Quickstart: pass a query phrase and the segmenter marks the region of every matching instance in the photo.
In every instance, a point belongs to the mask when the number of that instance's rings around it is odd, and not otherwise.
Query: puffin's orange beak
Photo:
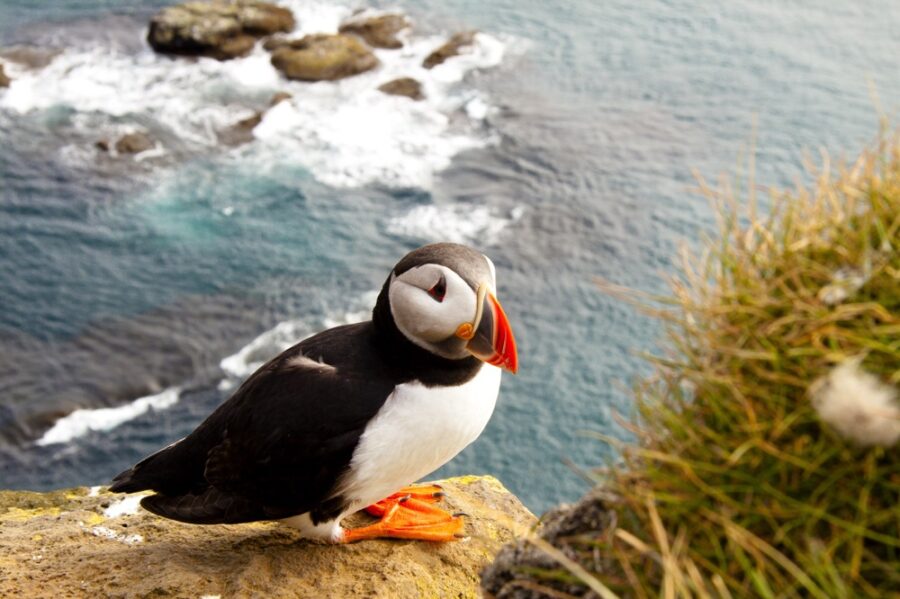
[[[508,319],[501,305],[494,295],[489,291],[486,285],[482,284],[478,290],[477,309],[474,322],[461,324],[457,332],[457,336],[469,341],[465,348],[476,357],[485,362],[505,369],[514,374],[518,371],[518,362],[516,344]]]

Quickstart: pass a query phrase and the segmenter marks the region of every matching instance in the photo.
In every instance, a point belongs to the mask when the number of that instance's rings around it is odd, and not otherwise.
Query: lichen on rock
[[[386,540],[366,541],[349,545],[326,545],[301,539],[294,530],[276,523],[196,526],[163,519],[136,508],[135,497],[78,489],[41,493],[0,491],[0,596],[61,596],[94,597],[170,596],[361,597],[403,598],[422,597],[477,597],[480,571],[504,543],[513,539],[512,527],[531,527],[535,517],[493,477],[466,477],[440,481],[446,493],[444,508],[469,514],[466,523],[467,539],[450,543]],[[359,514],[354,525],[362,524],[367,515]]]

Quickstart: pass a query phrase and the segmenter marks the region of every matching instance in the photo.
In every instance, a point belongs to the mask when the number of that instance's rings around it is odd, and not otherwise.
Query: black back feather
[[[143,507],[162,516],[192,523],[229,523],[281,518],[309,512],[315,522],[331,519],[343,511],[347,501],[334,492],[369,421],[375,416],[396,385],[416,379],[428,384],[458,384],[475,376],[482,364],[473,358],[453,361],[437,357],[407,341],[395,328],[383,290],[372,321],[330,329],[297,344],[261,367],[224,403],[186,438],[152,455],[115,477],[110,491],[129,492],[151,489],[159,494],[142,499]],[[309,360],[324,363],[320,367]]]

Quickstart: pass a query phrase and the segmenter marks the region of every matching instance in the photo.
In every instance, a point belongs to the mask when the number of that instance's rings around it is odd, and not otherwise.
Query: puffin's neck
[[[391,312],[388,290],[390,279],[389,276],[378,297],[373,313],[373,321],[376,342],[383,358],[403,381],[417,380],[427,386],[453,386],[462,384],[474,377],[484,364],[473,356],[457,360],[448,359],[434,354],[410,341],[398,328]]]

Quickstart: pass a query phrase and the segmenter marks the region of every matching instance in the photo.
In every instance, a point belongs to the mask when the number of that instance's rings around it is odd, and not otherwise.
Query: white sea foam
[[[461,88],[457,85],[467,73],[475,69],[496,66],[502,59],[504,46],[498,39],[479,33],[470,53],[455,58],[430,70],[422,68],[421,61],[444,40],[436,36],[412,41],[403,50],[376,50],[381,66],[374,71],[333,83],[293,84],[292,91],[303,85],[302,92],[268,112],[254,131],[262,147],[257,152],[269,162],[278,163],[271,157],[274,153],[296,155],[318,179],[330,185],[351,187],[376,182],[387,185],[431,188],[434,174],[447,167],[455,153],[489,144],[493,138],[477,126],[488,114],[487,110],[466,110],[471,103],[488,105],[488,99],[475,90]],[[383,83],[407,75],[421,81],[426,99],[418,102],[406,98],[386,95],[376,89]],[[460,124],[452,122],[457,113],[468,121]]]
[[[386,228],[389,233],[412,238],[422,241],[448,241],[475,244],[482,246],[498,244],[502,232],[521,217],[523,210],[520,206],[504,214],[493,208],[463,204],[452,205],[421,205],[388,220]]]
[[[491,143],[492,137],[482,125],[490,110],[490,99],[463,81],[468,73],[497,66],[503,59],[508,43],[488,34],[477,33],[473,46],[430,70],[420,66],[424,58],[446,40],[446,36],[416,36],[414,30],[401,50],[375,50],[381,65],[372,71],[336,82],[307,83],[286,81],[270,63],[270,55],[258,45],[249,56],[229,61],[175,59],[155,54],[148,46],[135,55],[103,43],[66,49],[41,70],[20,71],[8,90],[0,96],[0,108],[24,114],[63,105],[76,111],[72,123],[84,133],[86,149],[99,137],[112,137],[125,123],[148,123],[198,150],[218,145],[217,133],[251,114],[274,91],[287,91],[294,97],[269,111],[254,131],[257,141],[232,152],[239,160],[256,159],[261,167],[277,168],[286,161],[299,163],[325,184],[351,187],[376,182],[386,185],[430,188],[434,173],[446,167],[457,152]],[[290,37],[319,32],[336,32],[341,22],[353,13],[348,5],[299,0],[283,3],[293,10],[299,24]],[[378,86],[395,78],[410,76],[421,81],[426,99],[419,102],[378,92]],[[162,148],[135,159],[159,156]],[[69,158],[78,155],[69,148]]]
[[[45,432],[41,438],[35,442],[39,445],[47,445],[67,442],[93,431],[108,431],[151,410],[164,410],[176,404],[179,399],[179,388],[169,388],[157,394],[140,398],[125,405],[111,408],[87,409],[79,409],[55,422],[52,428]]]

